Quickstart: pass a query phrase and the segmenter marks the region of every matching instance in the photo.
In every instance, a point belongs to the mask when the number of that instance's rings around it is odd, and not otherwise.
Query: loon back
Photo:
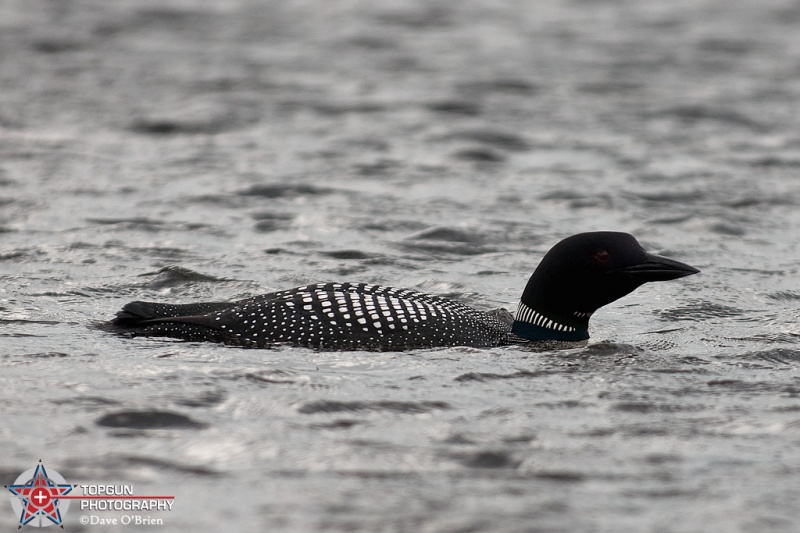
[[[545,256],[529,280],[513,321],[498,313],[484,312],[446,298],[405,289],[366,284],[338,283],[317,284],[267,294],[234,302],[212,302],[176,305],[133,301],[124,307],[110,323],[117,330],[135,335],[172,337],[192,341],[209,341],[245,347],[268,347],[278,343],[332,350],[402,350],[414,348],[453,346],[485,347],[518,342],[545,340],[575,341],[588,339],[588,320],[597,309],[629,293],[645,282],[674,279],[700,272],[686,264],[647,253],[631,235],[613,232],[595,232],[575,235],[559,242]]]
[[[211,303],[189,304],[184,306],[139,302],[128,303],[118,314],[113,323],[142,335],[175,337],[193,341],[213,341],[232,345],[261,348],[283,343],[332,350],[399,350],[435,346],[496,346],[508,337],[512,325],[491,314],[477,310],[450,299],[409,290],[368,284],[329,283],[306,286],[267,294],[229,304]],[[213,311],[195,315],[199,311]]]

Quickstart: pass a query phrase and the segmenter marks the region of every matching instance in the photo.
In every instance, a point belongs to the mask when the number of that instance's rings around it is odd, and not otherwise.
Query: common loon
[[[632,235],[616,232],[591,232],[574,235],[559,242],[546,254],[528,281],[515,315],[481,311],[447,298],[405,289],[360,283],[325,283],[284,290],[233,302],[211,302],[176,305],[135,301],[125,305],[111,322],[113,329],[135,335],[172,337],[192,341],[209,341],[245,347],[261,348],[284,344],[330,350],[396,350],[448,346],[484,347],[543,340],[576,341],[588,339],[588,320],[597,309],[622,297],[646,282],[671,280],[700,272],[687,264],[647,253]]]

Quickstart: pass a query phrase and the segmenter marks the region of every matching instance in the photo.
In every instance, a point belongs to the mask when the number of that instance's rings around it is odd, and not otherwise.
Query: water
[[[72,483],[132,483],[137,494],[174,494],[174,511],[159,514],[161,531],[521,531],[796,532],[800,488],[800,219],[799,8],[791,1],[458,2],[126,2],[14,0],[0,5],[0,382],[3,392],[0,465],[5,485],[41,460]],[[398,353],[320,353],[304,349],[250,350],[163,340],[118,338],[93,328],[133,298],[177,302],[238,298],[319,281],[368,281],[445,294],[483,308],[514,307],[530,273],[548,248],[565,235],[603,229],[633,232],[648,249],[695,265],[702,274],[674,282],[648,285],[594,315],[589,345],[562,350],[456,348]],[[121,526],[81,526],[76,503],[65,519],[67,531],[118,531]],[[0,524],[15,529],[17,520],[7,505]]]

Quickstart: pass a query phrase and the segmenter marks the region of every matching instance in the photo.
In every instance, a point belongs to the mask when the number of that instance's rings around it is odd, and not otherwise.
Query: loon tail
[[[216,302],[176,305],[135,301],[125,305],[111,321],[97,326],[101,329],[125,335],[136,336],[170,337],[191,341],[209,340],[225,344],[230,344],[236,341],[235,335],[221,327],[209,314],[221,310],[229,309],[236,304]]]
[[[145,327],[153,323],[160,322],[164,319],[201,316],[209,313],[234,307],[236,303],[216,302],[209,302],[189,304],[164,304],[151,302],[135,301],[127,304],[117,313],[115,318],[111,320],[111,324],[124,328],[130,328]]]

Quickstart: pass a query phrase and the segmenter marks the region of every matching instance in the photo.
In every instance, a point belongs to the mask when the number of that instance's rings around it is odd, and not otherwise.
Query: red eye
[[[604,263],[608,261],[610,257],[610,255],[607,251],[603,250],[596,252],[595,258],[596,258],[599,262]]]

